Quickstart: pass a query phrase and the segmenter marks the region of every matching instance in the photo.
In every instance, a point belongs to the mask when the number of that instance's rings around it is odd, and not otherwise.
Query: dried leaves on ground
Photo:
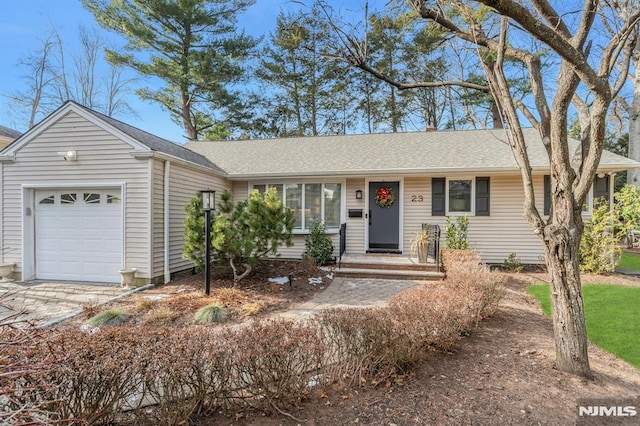
[[[595,378],[594,382],[554,370],[555,353],[551,320],[543,315],[537,303],[526,292],[526,285],[545,281],[546,274],[510,274],[506,294],[496,315],[482,322],[470,336],[466,336],[455,351],[442,353],[427,360],[408,375],[376,386],[352,389],[336,386],[307,401],[290,414],[310,425],[357,425],[425,425],[496,424],[543,425],[576,424],[578,398],[612,398],[637,397],[640,393],[640,372],[625,362],[592,345],[588,349]],[[268,417],[246,411],[222,423],[218,417],[214,424],[258,425],[294,425],[299,423],[287,417]],[[607,282],[620,285],[640,285],[640,280],[615,274],[607,277],[584,275],[583,282]]]
[[[219,302],[228,310],[229,314],[226,323],[242,322],[248,319],[265,317],[273,313],[286,310],[294,304],[301,303],[312,298],[314,294],[323,290],[332,280],[330,273],[320,269],[312,263],[306,262],[276,260],[263,262],[257,266],[251,275],[241,281],[238,286],[234,287],[232,277],[227,268],[214,268],[211,279],[210,297],[204,294],[204,273],[194,274],[188,271],[181,273],[169,283],[131,296],[111,303],[107,306],[86,306],[84,314],[71,321],[64,322],[63,326],[76,326],[85,322],[94,315],[103,310],[115,307],[121,309],[130,315],[129,325],[189,326],[194,324],[194,315],[197,310],[212,303]],[[291,279],[290,283],[272,283],[269,278],[287,277]],[[310,283],[308,278],[314,278],[322,282]]]

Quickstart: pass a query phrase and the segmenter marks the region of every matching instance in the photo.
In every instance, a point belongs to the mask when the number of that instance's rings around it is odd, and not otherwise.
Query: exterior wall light
[[[355,191],[355,198],[359,200],[363,198],[363,191],[360,189],[359,189]]]
[[[65,161],[76,161],[77,159],[77,151],[73,150],[69,150],[69,151],[60,152],[56,153],[60,156],[62,156]]]

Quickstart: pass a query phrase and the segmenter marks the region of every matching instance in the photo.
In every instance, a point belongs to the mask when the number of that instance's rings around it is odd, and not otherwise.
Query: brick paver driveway
[[[18,319],[28,320],[41,325],[53,320],[65,317],[81,311],[83,306],[91,304],[101,304],[127,293],[128,290],[115,285],[105,285],[70,283],[33,282],[26,283],[0,282],[0,320],[16,314]]]

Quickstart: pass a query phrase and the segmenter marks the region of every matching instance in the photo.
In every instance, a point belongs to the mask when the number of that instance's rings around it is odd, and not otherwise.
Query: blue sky
[[[96,23],[92,15],[83,8],[80,0],[0,0],[0,124],[22,131],[26,130],[23,125],[7,108],[9,97],[26,84],[21,77],[26,71],[19,66],[20,62],[40,48],[45,37],[54,29],[60,34],[71,55],[77,45],[79,25],[83,25],[88,29],[97,29],[104,38],[118,46],[125,44],[120,38],[101,29]],[[137,117],[125,118],[117,117],[130,124],[170,140],[184,142],[182,129],[171,121],[168,114],[164,112],[156,105],[138,100],[134,93],[128,99]],[[281,9],[290,10],[301,6],[290,0],[257,0],[257,2],[240,17],[239,28],[245,29],[247,33],[257,36],[268,33],[273,29],[277,15]],[[357,9],[365,0],[356,0],[348,4]],[[336,4],[343,3],[336,0]]]

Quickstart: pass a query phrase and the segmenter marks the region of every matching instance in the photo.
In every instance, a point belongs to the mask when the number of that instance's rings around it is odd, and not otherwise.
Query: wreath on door
[[[395,194],[392,188],[386,188],[382,187],[377,190],[375,197],[375,200],[377,205],[383,208],[389,208],[395,201]]]

